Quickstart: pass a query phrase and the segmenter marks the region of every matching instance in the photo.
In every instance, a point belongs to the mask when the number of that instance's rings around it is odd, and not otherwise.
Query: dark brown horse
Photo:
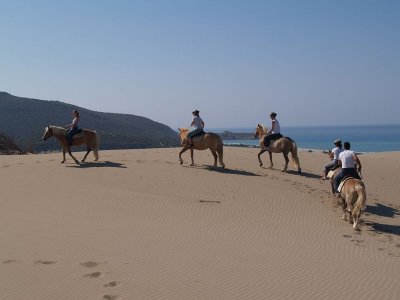
[[[301,174],[301,169],[299,159],[297,153],[297,146],[294,140],[287,137],[283,137],[271,142],[270,150],[268,150],[270,159],[270,168],[274,167],[273,166],[272,156],[272,152],[277,153],[282,153],[284,157],[285,161],[285,165],[281,172],[286,172],[287,170],[289,160],[288,153],[291,152],[294,164],[297,169],[299,174]],[[256,129],[255,136],[260,138],[259,139],[261,149],[258,154],[258,158],[260,166],[264,165],[261,160],[261,154],[267,151],[264,145],[264,140],[267,135],[268,130],[262,125],[258,124]]]
[[[217,157],[219,160],[220,164],[224,169],[225,165],[223,159],[223,143],[221,137],[214,133],[209,132],[201,136],[197,136],[192,139],[193,147],[189,147],[186,136],[190,129],[184,128],[179,128],[180,134],[181,144],[183,147],[179,154],[179,161],[182,166],[183,162],[181,157],[182,153],[190,149],[191,157],[191,161],[190,166],[194,166],[193,153],[193,149],[198,150],[203,150],[210,149],[211,152],[214,158],[214,167],[217,167]]]
[[[362,180],[354,178],[350,178],[345,181],[341,189],[340,194],[341,201],[343,213],[342,219],[347,221],[347,212],[350,216],[349,221],[353,223],[353,229],[358,230],[359,221],[362,213],[365,209],[366,201],[366,191],[365,186]],[[334,174],[329,175],[333,194],[335,193],[334,186],[334,181],[336,177],[340,172],[341,168],[340,167],[335,170],[330,172]]]
[[[89,130],[84,128],[81,133],[73,136],[73,141],[72,146],[79,146],[84,144],[86,145],[87,151],[82,161],[83,162],[85,161],[88,154],[92,151],[94,152],[95,160],[96,161],[98,160],[99,140],[99,136],[96,131]],[[63,163],[66,161],[65,154],[67,151],[69,154],[77,164],[79,164],[78,160],[72,155],[71,150],[71,146],[69,146],[66,136],[68,131],[64,128],[56,126],[50,126],[50,125],[45,128],[44,136],[43,134],[43,140],[47,140],[49,138],[53,136],[58,139],[59,142],[62,147],[63,151],[63,160],[60,162]]]

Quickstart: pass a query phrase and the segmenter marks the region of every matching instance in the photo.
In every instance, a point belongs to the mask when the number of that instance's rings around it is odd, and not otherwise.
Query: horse
[[[270,168],[274,167],[273,166],[272,156],[272,152],[277,153],[283,153],[285,161],[285,166],[281,171],[286,173],[289,161],[288,153],[291,152],[294,164],[297,169],[299,174],[301,174],[301,169],[299,159],[297,153],[297,146],[294,140],[288,137],[282,137],[278,139],[271,141],[269,152],[270,162]],[[267,135],[268,130],[265,126],[258,124],[256,128],[255,137],[259,137],[259,142],[261,150],[258,154],[258,158],[260,166],[263,166],[260,155],[267,151],[264,145],[264,140]]]
[[[98,132],[86,129],[83,129],[81,133],[74,135],[72,141],[73,141],[72,146],[79,146],[85,144],[87,151],[82,161],[83,163],[86,159],[88,154],[93,150],[96,162],[99,157],[98,153],[99,147],[99,137]],[[66,128],[55,126],[50,126],[50,125],[45,128],[43,139],[44,141],[53,136],[57,138],[63,150],[63,160],[60,162],[63,163],[66,161],[65,154],[67,151],[76,163],[79,164],[78,160],[72,155],[71,151],[71,147],[68,143],[67,136],[66,138],[67,132]]]
[[[362,212],[365,211],[366,201],[366,191],[365,186],[362,180],[354,178],[345,179],[343,185],[340,192],[341,204],[343,212],[342,220],[347,220],[347,213],[349,213],[349,221],[353,223],[353,227],[355,230],[359,230],[359,222]],[[335,194],[334,186],[334,182],[336,177],[341,172],[341,166],[333,171],[333,173],[330,177],[330,181],[332,189],[332,193]]]
[[[219,160],[219,162],[223,169],[225,165],[223,161],[223,142],[220,136],[214,133],[209,132],[205,133],[200,136],[195,136],[192,140],[193,146],[189,148],[189,144],[187,142],[187,134],[190,130],[186,128],[178,128],[181,141],[181,144],[183,147],[179,154],[179,161],[182,166],[183,162],[181,157],[182,153],[190,149],[191,157],[191,161],[190,166],[194,166],[193,153],[193,149],[199,150],[203,150],[210,149],[211,152],[214,158],[214,167],[217,168],[217,157]]]

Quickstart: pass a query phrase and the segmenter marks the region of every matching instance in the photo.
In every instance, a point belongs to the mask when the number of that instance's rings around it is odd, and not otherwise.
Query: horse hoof
[[[184,164],[183,163],[183,161],[179,161],[180,165]]]
[[[189,167],[190,166],[194,166],[194,163],[190,163]]]
[[[61,161],[61,163],[64,163],[66,161]]]
[[[260,163],[259,166],[262,167],[263,165],[264,164]]]

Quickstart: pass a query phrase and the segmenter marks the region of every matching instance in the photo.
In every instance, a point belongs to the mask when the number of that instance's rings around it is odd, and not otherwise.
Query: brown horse
[[[342,219],[347,221],[347,212],[350,216],[349,221],[353,223],[353,227],[355,230],[359,230],[358,226],[360,218],[362,213],[365,209],[366,201],[366,190],[363,181],[355,178],[348,178],[344,183],[342,188],[340,192],[341,201],[343,213]],[[334,181],[336,177],[340,172],[342,168],[338,167],[333,173],[330,180],[333,194],[335,193],[334,186]]]
[[[199,150],[203,150],[210,149],[211,152],[214,158],[214,167],[217,167],[217,158],[219,158],[220,165],[224,168],[225,166],[223,159],[223,143],[221,137],[214,133],[208,132],[203,135],[199,136],[195,136],[192,140],[193,146],[190,148],[187,142],[186,136],[190,129],[184,128],[178,128],[181,141],[181,144],[183,147],[179,154],[179,161],[182,166],[183,162],[181,157],[182,153],[190,149],[191,157],[191,161],[190,166],[194,166],[193,153],[193,149]]]
[[[276,140],[271,141],[270,150],[268,150],[270,159],[270,168],[274,167],[273,166],[272,156],[272,152],[277,153],[283,153],[285,161],[285,166],[282,172],[286,172],[287,170],[289,160],[288,153],[291,152],[294,164],[297,169],[299,174],[301,174],[301,169],[299,159],[297,153],[297,146],[294,140],[288,137],[283,137]],[[264,140],[267,135],[268,131],[265,126],[258,124],[256,128],[255,137],[259,137],[259,139],[261,150],[258,154],[258,158],[260,166],[260,168],[263,164],[261,160],[261,154],[267,151],[264,145]]]
[[[87,129],[83,129],[82,132],[73,136],[73,142],[72,146],[79,146],[85,144],[87,149],[87,152],[81,162],[84,162],[89,152],[93,150],[96,162],[98,160],[99,140],[99,136],[96,131],[89,130]],[[72,155],[71,150],[71,146],[69,146],[66,136],[67,132],[68,131],[64,128],[50,125],[45,128],[44,136],[43,134],[43,140],[47,140],[49,138],[53,136],[57,138],[59,142],[63,149],[63,160],[60,162],[63,163],[66,161],[65,154],[67,151],[69,154],[77,164],[79,164],[78,160]]]

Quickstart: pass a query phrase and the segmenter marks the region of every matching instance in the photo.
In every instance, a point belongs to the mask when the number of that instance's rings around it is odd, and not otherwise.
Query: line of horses
[[[67,152],[78,165],[79,161],[71,154],[71,146],[85,145],[87,151],[82,160],[83,163],[91,151],[94,151],[95,161],[99,158],[98,153],[100,140],[97,132],[92,130],[84,129],[79,135],[74,135],[72,145],[69,145],[66,136],[67,130],[61,127],[48,125],[45,129],[43,140],[47,139],[54,136],[59,142],[62,147],[63,153],[63,159],[61,163],[66,161],[65,155]],[[344,183],[340,194],[342,201],[343,214],[342,219],[346,221],[348,213],[350,216],[349,221],[353,223],[354,229],[358,229],[360,217],[362,213],[365,209],[366,197],[365,185],[361,180],[352,178]],[[188,145],[186,137],[189,129],[185,128],[179,128],[179,134],[181,141],[182,149],[179,154],[179,164],[183,164],[182,154],[190,149],[190,155],[191,159],[190,166],[194,166],[193,150],[210,150],[214,159],[214,168],[217,168],[217,159],[223,169],[225,166],[223,159],[223,142],[221,137],[215,133],[209,132],[192,138],[192,146]],[[273,168],[272,153],[282,153],[285,160],[285,165],[281,172],[287,172],[289,160],[288,155],[290,151],[294,165],[301,176],[301,170],[299,158],[297,154],[297,146],[294,140],[288,137],[282,137],[272,141],[267,151],[264,146],[264,140],[267,135],[268,130],[264,125],[257,124],[255,133],[255,137],[258,137],[261,150],[258,154],[259,166],[263,166],[261,159],[261,154],[268,151],[270,160],[270,168]],[[334,194],[333,186],[334,178],[338,175],[340,168],[338,168],[331,179],[332,191]]]

